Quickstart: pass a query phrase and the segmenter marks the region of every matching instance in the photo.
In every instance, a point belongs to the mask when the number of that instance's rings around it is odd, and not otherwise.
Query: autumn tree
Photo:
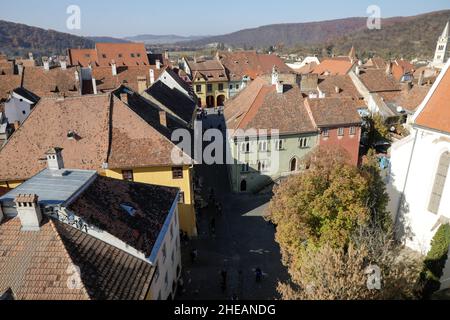
[[[351,165],[347,153],[341,149],[320,147],[304,161],[305,171],[298,175],[291,177],[277,188],[270,206],[270,218],[277,226],[276,240],[280,245],[284,264],[288,267],[293,284],[280,284],[280,291],[285,299],[299,298],[316,299],[352,299],[379,298],[394,296],[394,290],[390,290],[387,284],[383,292],[368,292],[364,280],[368,278],[364,271],[372,261],[380,266],[389,285],[397,286],[416,273],[410,266],[416,265],[407,261],[392,262],[399,254],[391,239],[391,220],[386,208],[388,200],[384,184],[380,176],[378,164],[374,154],[368,154],[360,168]],[[406,288],[399,291],[400,295],[411,296],[412,289]],[[376,230],[373,235],[359,230]],[[400,272],[405,265],[409,266],[404,274]],[[400,280],[393,282],[395,278]]]

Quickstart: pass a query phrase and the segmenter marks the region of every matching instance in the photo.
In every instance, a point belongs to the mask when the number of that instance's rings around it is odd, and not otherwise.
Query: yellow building
[[[0,186],[14,188],[44,169],[46,164],[41,160],[49,149],[56,147],[63,148],[62,155],[65,167],[88,170],[97,170],[101,175],[124,180],[180,188],[181,194],[179,208],[180,228],[190,236],[197,236],[193,183],[193,160],[179,149],[170,139],[172,131],[179,127],[179,122],[169,114],[153,107],[138,94],[125,88],[120,88],[113,93],[65,98],[42,98],[25,122],[12,136],[0,151]],[[172,152],[176,150],[181,157],[179,164],[172,159]]]
[[[193,89],[198,98],[198,106],[211,108],[212,107],[218,107],[223,106],[224,102],[229,98],[229,80],[225,68],[217,59],[209,60],[199,60],[195,59],[195,61],[191,61],[185,60],[186,64],[187,73],[191,76]]]

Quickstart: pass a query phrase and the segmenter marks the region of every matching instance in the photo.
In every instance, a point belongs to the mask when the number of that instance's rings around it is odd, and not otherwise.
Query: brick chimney
[[[141,94],[147,89],[147,78],[142,76],[138,76],[137,78],[138,86],[138,93]]]
[[[128,94],[126,93],[121,93],[120,96],[120,100],[126,104],[128,104]]]
[[[22,226],[22,231],[39,231],[42,218],[42,213],[40,207],[38,203],[38,196],[35,194],[19,194],[14,201],[16,205],[16,209]]]
[[[50,62],[48,58],[49,57],[43,57],[42,59],[44,70],[49,71],[50,69]]]
[[[111,62],[112,74],[113,76],[117,76],[117,66],[115,60],[112,60]]]
[[[63,149],[61,148],[56,148],[58,147],[50,149],[46,152],[47,164],[49,170],[60,170],[64,169],[64,164],[62,154]]]
[[[159,113],[160,123],[162,126],[167,127],[167,113],[164,111],[160,111]]]

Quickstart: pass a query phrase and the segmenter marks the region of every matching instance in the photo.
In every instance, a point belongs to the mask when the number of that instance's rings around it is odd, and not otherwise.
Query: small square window
[[[181,167],[176,167],[172,168],[173,179],[183,179],[183,168]]]
[[[219,87],[219,91],[223,91],[224,89],[224,85],[223,84],[219,84],[218,89]]]
[[[102,56],[105,60],[107,57],[107,55],[106,54],[102,54]]]
[[[201,85],[196,85],[196,92],[198,93],[202,91],[202,89]]]
[[[338,136],[344,136],[344,128],[339,128],[338,131]]]
[[[134,180],[134,175],[132,170],[123,170],[122,173],[123,180],[133,182]]]
[[[208,84],[207,86],[207,90],[208,92],[212,92],[213,90],[213,85],[212,84]]]
[[[131,57],[134,58],[135,58],[135,54],[133,53],[131,53]]]
[[[329,137],[329,130],[327,129],[323,129],[322,134],[323,137]]]
[[[350,127],[350,135],[355,135],[356,133],[356,127]]]

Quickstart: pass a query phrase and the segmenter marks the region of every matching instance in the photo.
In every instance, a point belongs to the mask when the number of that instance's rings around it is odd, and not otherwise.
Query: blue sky
[[[154,34],[209,35],[223,34],[247,28],[276,23],[319,21],[324,20],[357,16],[367,16],[366,10],[369,5],[378,5],[381,9],[382,17],[404,16],[445,9],[450,9],[450,0],[323,0],[319,1],[291,0],[226,0],[222,1],[212,0],[157,0],[41,0],[37,1],[21,0],[15,0],[9,1],[1,0],[0,20],[5,20],[23,23],[30,25],[83,35],[120,37],[147,33]],[[78,5],[81,10],[81,29],[75,32],[66,28],[66,21],[68,17],[66,10],[69,5]]]

